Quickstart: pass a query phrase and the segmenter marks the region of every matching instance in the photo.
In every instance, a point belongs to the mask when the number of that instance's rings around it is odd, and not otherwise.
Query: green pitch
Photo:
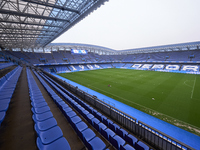
[[[159,72],[151,71],[132,70],[126,69],[104,69],[102,70],[97,70],[76,72],[72,73],[58,74],[61,76],[80,84],[96,91],[105,95],[149,114],[194,133],[200,135],[200,75],[196,75],[176,73]],[[107,87],[110,83],[111,87]]]

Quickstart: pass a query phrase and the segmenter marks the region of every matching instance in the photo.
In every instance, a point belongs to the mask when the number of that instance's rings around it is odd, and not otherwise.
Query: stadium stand
[[[38,149],[42,150],[47,149],[64,149],[69,150],[71,149],[68,142],[67,141],[63,136],[62,130],[61,130],[52,114],[48,105],[43,97],[41,92],[31,74],[30,70],[28,68],[27,70],[27,74],[29,89],[30,93],[30,97],[32,101],[31,104],[32,105],[33,119],[35,123],[35,125],[34,127],[37,134],[38,135],[37,140],[37,145]],[[59,147],[58,145],[59,143]]]
[[[89,51],[87,55],[72,55],[70,51],[62,50],[50,51],[48,53],[15,51],[1,51],[3,61],[0,65],[4,66],[0,71],[2,71],[2,76],[0,82],[0,92],[9,93],[7,98],[1,95],[0,101],[2,105],[0,105],[0,123],[5,127],[6,113],[9,109],[9,104],[12,98],[13,93],[22,69],[20,66],[16,67],[16,64],[20,64],[26,66],[30,66],[37,69],[32,71],[28,68],[26,68],[29,92],[33,122],[34,130],[37,135],[36,144],[38,149],[47,149],[64,148],[69,149],[73,147],[69,138],[66,137],[65,127],[60,124],[58,117],[54,117],[54,113],[43,95],[44,90],[42,91],[39,85],[43,87],[51,100],[69,124],[74,133],[76,133],[74,137],[79,138],[82,142],[82,147],[86,147],[88,149],[114,149],[149,149],[161,149],[166,146],[169,149],[194,149],[190,147],[173,139],[173,145],[170,141],[172,138],[158,131],[155,132],[161,136],[156,136],[149,126],[127,115],[104,102],[88,95],[83,95],[86,93],[60,80],[48,73],[61,73],[77,71],[82,71],[109,68],[121,68],[145,70],[200,74],[199,65],[199,50],[170,51],[147,53],[122,54],[118,55],[97,54]],[[19,70],[17,75],[9,75],[1,70],[8,69]],[[15,80],[15,86],[10,86],[14,89],[8,91],[5,83],[11,80]],[[159,138],[156,140],[161,140],[164,144],[156,145],[156,142],[151,143],[152,138],[149,138],[150,136],[154,138]],[[148,130],[148,138],[142,134]],[[107,111],[112,114],[113,115],[108,115]],[[126,121],[121,122],[124,118]],[[70,90],[66,89],[70,87]],[[165,139],[161,137],[167,137]]]
[[[18,67],[14,69],[10,72],[8,73],[0,79],[0,94],[1,92],[0,97],[0,124],[2,123],[5,117],[6,113],[6,112],[8,109],[11,98],[13,94],[19,77],[22,69],[22,67],[18,66],[20,67]]]
[[[128,132],[116,124],[111,121],[110,122],[106,124],[107,117],[104,116],[99,112],[95,109],[94,109],[74,95],[65,89],[60,85],[48,77],[44,75],[40,74],[45,79],[53,86],[56,91],[60,93],[65,99],[72,106],[99,132],[117,149],[120,149],[120,146],[124,146],[126,142],[125,139],[125,135],[128,135]],[[75,130],[79,136],[89,149],[88,142],[91,142],[95,144],[91,147],[95,147],[92,149],[96,149],[95,146],[97,145],[94,141],[90,141],[92,138],[89,136],[95,137],[95,135],[92,131],[87,128],[87,126],[78,119],[80,121],[76,123],[78,124],[72,123],[71,123]],[[66,110],[61,106],[59,106],[65,114],[65,115],[69,122],[73,122],[77,120],[72,118],[77,117],[76,114],[71,109],[67,108]],[[103,142],[99,139],[98,141],[98,146],[106,148],[105,147]],[[146,147],[150,148],[146,145],[144,144],[140,147]],[[134,138],[133,139],[137,139],[133,136],[132,135],[130,136]],[[131,147],[135,145],[135,142],[132,145]],[[137,140],[134,141],[141,143]],[[61,103],[62,105],[62,102],[58,102],[56,103]],[[111,131],[112,135],[109,135]],[[101,146],[99,143],[102,143]],[[81,129],[84,128],[84,130]],[[104,130],[101,129],[103,128]]]

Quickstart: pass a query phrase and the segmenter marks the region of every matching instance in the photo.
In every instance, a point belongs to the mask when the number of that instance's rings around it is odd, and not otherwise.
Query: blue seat
[[[44,121],[45,120],[53,117],[53,113],[52,115],[51,111],[46,112],[41,114],[33,114],[32,119],[33,117],[34,122],[40,121]]]
[[[131,146],[135,147],[135,143],[139,140],[137,138],[130,134],[126,135],[125,136],[125,141],[131,145]]]
[[[94,123],[99,124],[101,122],[96,118],[92,118],[91,121],[91,125],[93,125],[94,127]]]
[[[8,111],[7,110],[9,106],[9,104],[7,103],[0,103],[0,112],[4,111]]]
[[[120,146],[124,146],[126,142],[125,143],[125,139],[124,141],[120,136],[116,135],[114,137],[110,136],[109,137],[110,144],[111,143],[116,149],[120,150]]]
[[[67,113],[73,110],[69,107],[67,107],[62,110],[66,113]]]
[[[103,122],[107,127],[109,124],[113,124],[113,123],[110,119],[104,118],[103,117]]]
[[[63,104],[61,109],[64,110],[65,108],[69,108],[69,104],[68,106],[65,102],[64,106]]]
[[[108,127],[115,132],[116,132],[116,129],[120,129],[120,128],[117,124],[113,123],[115,124],[109,123]]]
[[[86,109],[82,107],[82,106],[78,108],[78,112],[81,113]]]
[[[101,123],[97,124],[99,125],[99,132],[101,132],[101,130],[105,130],[107,127],[105,124]]]
[[[75,116],[70,119],[70,123],[75,130],[76,128],[76,126],[75,125],[83,120],[78,116]]]
[[[86,120],[89,122],[91,122],[91,119],[95,117],[91,114],[87,114],[86,116]]]
[[[38,108],[46,106],[48,106],[46,102],[37,103],[31,102],[31,105],[34,107]]]
[[[120,150],[135,150],[135,148],[134,148],[128,144],[127,144],[123,146],[121,144],[120,146]]]
[[[31,109],[33,113],[39,114],[50,111],[50,110],[49,106],[45,106],[43,107],[37,108],[33,108]]]
[[[113,137],[114,135],[115,137],[115,133],[110,129],[108,128],[105,130],[101,130],[101,134],[108,140],[109,140],[109,136]]]
[[[139,141],[135,143],[135,149],[140,150],[149,150],[149,147],[147,145],[140,141]]]
[[[84,110],[80,113],[82,114],[85,119],[86,117],[89,113],[87,110]]]
[[[44,145],[39,137],[37,139],[37,146],[39,150],[71,150],[70,146],[67,140],[63,137],[62,137],[51,143],[47,145]]]
[[[0,104],[5,104],[3,103],[8,104],[9,104],[11,100],[10,98],[6,98],[4,99],[0,99]]]
[[[63,100],[58,102],[57,101],[57,106],[61,109],[62,109],[62,105],[66,104]]]
[[[39,138],[40,137],[42,144],[47,145],[45,144],[49,144],[53,142],[62,137],[63,137],[63,135],[62,131],[59,126],[54,126],[56,127],[51,128],[48,130],[44,131],[40,131],[38,134]]]
[[[73,111],[71,111],[67,113],[66,116],[67,120],[70,122],[71,119],[69,119],[75,116],[77,116],[77,114]]]
[[[96,136],[96,134],[89,128],[88,128],[80,133],[82,133],[82,138],[84,143],[86,144],[86,142],[88,142]]]
[[[41,122],[37,121],[39,122],[36,122],[35,126],[37,126],[37,128],[41,131],[45,131],[55,126],[57,126],[57,120],[56,122],[55,118],[51,117],[53,118],[50,118]]]
[[[99,111],[97,114],[96,112],[96,118],[100,120],[101,122],[102,120],[102,115]]]
[[[0,112],[0,125],[2,123],[4,119],[6,114],[5,111],[1,111],[3,112]]]
[[[76,131],[79,137],[81,138],[81,132],[88,128],[88,126],[82,121],[80,122],[75,125]]]
[[[98,137],[96,137],[91,140],[92,141],[87,142],[86,146],[88,149],[89,150],[104,150],[106,148],[106,144]]]
[[[125,135],[128,135],[128,132],[125,130],[121,128],[122,129],[118,129],[117,127],[116,131],[116,135],[117,133],[120,137],[125,138]]]

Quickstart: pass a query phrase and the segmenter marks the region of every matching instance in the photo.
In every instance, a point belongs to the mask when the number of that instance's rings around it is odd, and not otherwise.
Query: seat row
[[[56,104],[62,112],[77,134],[84,144],[89,150],[94,150],[92,149],[98,150],[102,150],[106,148],[106,144],[97,136],[96,135],[88,126],[77,114],[76,112],[71,109],[69,105],[64,102],[47,84],[36,72],[34,72],[35,74],[43,85]],[[73,101],[71,98],[66,95],[66,98],[70,100],[68,101]]]
[[[6,111],[7,111],[13,94],[18,80],[22,70],[22,67],[19,66],[17,67],[10,72],[8,73],[0,79],[0,126],[3,121],[5,117],[6,113]]]
[[[133,148],[140,149],[144,149],[148,150],[149,148],[147,145],[140,141],[135,137],[122,128],[121,128],[116,124],[96,110],[75,96],[56,82],[47,76],[43,74],[39,74],[56,89],[56,91],[62,95],[82,116],[99,132],[116,148],[119,149],[135,149]]]
[[[1,63],[0,66],[0,70],[14,65],[14,63]]]
[[[33,119],[35,124],[34,127],[38,137],[36,142],[38,149],[43,150],[51,150],[55,149],[60,150],[69,150],[71,149],[70,146],[68,142],[63,136],[62,130],[60,128],[57,124],[57,122],[53,116],[53,115],[41,92],[34,79],[29,68],[26,69],[27,73],[28,84],[29,90],[29,94],[31,101],[32,108],[31,109],[33,113],[32,119]]]

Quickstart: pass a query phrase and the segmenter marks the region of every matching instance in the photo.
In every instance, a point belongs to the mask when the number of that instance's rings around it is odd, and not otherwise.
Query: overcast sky
[[[55,43],[76,43],[89,44],[107,47],[117,50],[121,50],[154,46],[183,43],[187,42],[191,42],[200,41],[200,0],[110,0],[107,2],[80,22],[73,27],[58,38],[52,42]]]

